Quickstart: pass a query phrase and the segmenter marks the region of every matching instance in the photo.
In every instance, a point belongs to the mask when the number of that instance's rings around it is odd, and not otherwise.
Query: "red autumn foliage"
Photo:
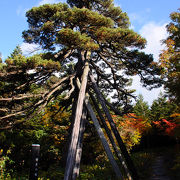
[[[174,129],[178,127],[179,125],[173,122],[169,121],[165,119],[162,119],[158,121],[153,121],[153,122],[156,126],[158,128],[164,132],[162,133],[166,133],[164,134],[172,136],[174,135]]]
[[[112,115],[112,117],[114,121],[115,122],[119,132],[122,138],[125,143],[127,148],[130,149],[135,145],[140,143],[141,137],[151,128],[151,124],[147,121],[147,119],[140,117],[133,113],[128,113],[130,114],[125,115],[122,117],[116,115]]]
[[[147,120],[142,118],[143,117],[137,116],[135,116],[137,115],[133,113],[129,113],[129,114],[124,116],[125,120],[126,118],[126,123],[130,126],[136,129],[141,133],[143,133],[148,129],[150,125]]]

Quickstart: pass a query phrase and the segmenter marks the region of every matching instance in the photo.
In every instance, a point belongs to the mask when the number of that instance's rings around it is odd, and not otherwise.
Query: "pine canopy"
[[[161,82],[159,78],[159,70],[153,59],[152,55],[148,55],[139,50],[143,49],[147,41],[131,29],[129,19],[126,13],[122,11],[120,7],[115,7],[112,0],[84,0],[80,1],[76,0],[68,0],[67,3],[47,4],[33,8],[26,13],[27,20],[29,28],[23,32],[23,37],[25,42],[39,44],[45,52],[41,54],[34,55],[30,57],[25,57],[20,53],[8,58],[5,64],[1,63],[0,68],[0,77],[2,85],[0,89],[0,108],[3,115],[0,119],[0,123],[5,127],[11,127],[16,124],[15,119],[28,114],[30,115],[39,107],[43,108],[55,98],[61,95],[60,107],[66,104],[65,108],[71,106],[79,90],[78,89],[75,82],[77,78],[81,79],[85,62],[89,62],[90,70],[94,75],[98,86],[103,93],[105,98],[111,93],[113,100],[113,107],[107,102],[111,108],[121,109],[121,113],[128,111],[131,97],[135,96],[131,93],[135,92],[127,87],[131,84],[130,76],[139,75],[144,86],[151,88],[160,86]],[[92,85],[88,81],[88,89]],[[58,72],[58,77],[54,75]]]

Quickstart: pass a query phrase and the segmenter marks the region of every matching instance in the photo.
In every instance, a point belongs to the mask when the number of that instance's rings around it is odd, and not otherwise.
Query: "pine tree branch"
[[[0,121],[9,119],[18,115],[21,115],[27,111],[28,110],[24,110],[14,113],[6,115],[7,116],[0,117]]]
[[[25,83],[15,88],[15,90],[17,90],[21,89],[26,86],[31,84],[36,83],[42,81],[40,82],[45,81],[49,78],[49,76],[52,74],[48,72],[44,72],[42,71],[43,74],[39,74],[39,72],[34,74],[33,77],[30,77],[32,78]],[[36,77],[36,76],[38,75],[38,77],[37,78],[33,78]]]
[[[0,72],[0,78],[5,79],[9,76],[16,75],[14,74],[19,74],[25,71],[21,70],[16,70],[18,71],[6,72],[4,73]]]
[[[54,56],[56,59],[60,59],[62,61],[71,55],[74,51],[73,49],[66,50],[66,52],[63,48],[63,50],[55,54]]]
[[[42,94],[40,94],[34,95],[36,94],[30,95],[26,95],[18,94],[20,95],[9,98],[0,98],[0,102],[7,102],[14,101],[18,101],[30,98],[34,98],[42,96]]]
[[[74,91],[75,87],[73,83],[74,76],[73,75],[70,79],[71,90],[69,91],[64,99],[64,100],[69,99],[69,98]]]
[[[55,84],[54,84],[48,93],[44,94],[43,99],[38,102],[34,105],[35,107],[35,108],[39,106],[40,104],[41,106],[41,108],[39,110],[43,109],[48,103],[50,101],[50,97],[57,91],[62,88],[64,84],[62,83],[64,82],[70,78],[76,75],[71,75],[66,77],[65,77],[60,80]]]
[[[53,85],[49,91],[50,92],[45,92],[44,95],[41,95],[42,99],[35,103],[36,104],[31,104],[31,105],[27,107],[23,110],[18,111],[4,116],[0,117],[0,121],[4,120],[8,120],[14,118],[12,119],[17,119],[14,117],[18,116],[18,118],[25,116],[29,116],[29,115],[31,116],[36,109],[39,108],[38,111],[38,112],[47,105],[52,95],[64,85],[63,83],[69,79],[70,78],[75,76],[76,75],[71,75],[66,77],[65,77],[59,80],[57,83]],[[14,121],[13,124],[16,124],[16,121]],[[27,96],[26,97],[27,99]]]
[[[6,108],[0,108],[0,114],[8,112],[8,109]]]

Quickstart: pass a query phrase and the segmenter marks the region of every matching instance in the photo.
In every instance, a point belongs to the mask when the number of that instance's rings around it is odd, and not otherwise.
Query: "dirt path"
[[[167,174],[167,170],[165,164],[165,159],[164,155],[160,154],[156,157],[156,159],[152,167],[152,178],[151,176],[149,180],[171,180],[171,179]]]

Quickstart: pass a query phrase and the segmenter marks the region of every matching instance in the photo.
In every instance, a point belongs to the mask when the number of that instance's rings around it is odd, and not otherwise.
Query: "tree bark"
[[[87,80],[89,69],[89,65],[87,61],[85,64],[85,65],[82,77],[82,82],[78,97],[78,99],[76,111],[74,125],[71,137],[71,142],[69,147],[68,154],[65,171],[64,180],[70,180],[72,177],[72,173],[75,160],[76,154],[77,145],[79,136],[80,124],[80,122],[82,114],[83,106],[85,95],[86,88],[87,84]]]
[[[80,125],[80,129],[78,141],[76,156],[75,163],[72,176],[72,180],[74,180],[79,176],[80,164],[82,153],[83,141],[83,137],[85,129],[85,123],[87,115],[87,111],[84,105],[82,116]]]
[[[74,124],[75,116],[77,105],[78,96],[78,92],[75,92],[75,96],[72,106],[72,112],[70,117],[69,120],[71,122],[70,126],[68,130],[68,136],[67,141],[64,147],[63,148],[63,153],[64,151],[62,158],[63,167],[65,167],[67,159],[69,146],[70,146],[71,141],[70,137],[71,139],[71,136]]]

